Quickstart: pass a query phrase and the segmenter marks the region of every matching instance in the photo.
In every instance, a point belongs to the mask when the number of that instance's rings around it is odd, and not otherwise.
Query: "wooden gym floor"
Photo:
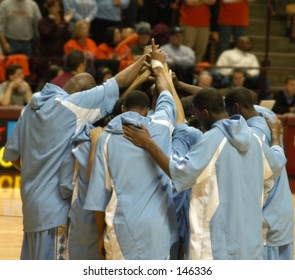
[[[22,215],[20,193],[20,188],[7,188],[0,188],[0,260],[18,260],[20,255],[21,246],[23,230],[22,225]],[[294,205],[295,203],[295,195],[293,194]]]

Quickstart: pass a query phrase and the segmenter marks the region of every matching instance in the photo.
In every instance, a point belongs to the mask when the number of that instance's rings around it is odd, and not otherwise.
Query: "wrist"
[[[144,148],[148,151],[151,151],[154,143],[155,142],[151,139],[153,138],[147,138],[147,142],[146,140]]]
[[[160,76],[164,74],[163,72],[163,68],[159,67],[155,67],[157,68],[153,68],[153,72],[157,78],[157,76]]]
[[[152,59],[151,61],[151,65],[153,69],[156,68],[163,68],[164,66],[162,62],[156,59]]]

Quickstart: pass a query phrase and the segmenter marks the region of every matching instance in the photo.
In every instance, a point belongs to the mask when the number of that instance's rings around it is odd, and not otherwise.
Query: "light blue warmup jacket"
[[[137,126],[143,124],[148,130],[150,134],[166,155],[172,156],[172,140],[171,136],[175,125],[176,110],[173,98],[169,92],[163,91],[158,98],[155,113],[148,117],[144,117],[135,112],[126,112],[113,119],[108,125],[97,143],[95,157],[84,209],[99,211],[104,211],[106,226],[104,242],[107,255],[107,259],[135,259],[139,260],[150,259],[166,259],[169,255],[171,245],[178,239],[175,207],[173,202],[171,181],[145,150],[134,145],[122,136],[122,124],[131,124]]]
[[[265,180],[279,175],[286,161],[281,148],[277,146],[270,148],[255,135],[241,116],[235,116],[231,119],[219,120],[213,124],[211,130],[205,133],[201,139],[180,162],[170,160],[170,171],[173,182],[177,190],[182,191],[192,187],[189,212],[190,218],[190,242],[189,259],[263,259],[262,220],[262,199]]]

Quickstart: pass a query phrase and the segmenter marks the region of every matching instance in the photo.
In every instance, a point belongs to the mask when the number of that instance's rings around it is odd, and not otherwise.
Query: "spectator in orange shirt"
[[[72,39],[69,40],[64,46],[64,52],[66,55],[72,50],[79,50],[85,53],[86,59],[94,59],[95,52],[97,47],[95,42],[91,39],[89,37],[89,23],[86,21],[82,20],[75,23],[72,33]]]
[[[232,1],[224,0],[220,0],[219,7],[218,21],[219,27],[219,38],[218,53],[221,54],[222,52],[231,48],[230,40],[232,34],[234,38],[234,46],[236,46],[238,41],[238,37],[246,35],[246,28],[248,25],[248,0],[238,0]]]
[[[122,37],[120,29],[116,27],[108,27],[106,31],[105,36],[104,42],[99,45],[98,46],[95,53],[95,58],[98,60],[106,60],[110,61],[113,67],[110,67],[113,73],[117,73],[117,72],[122,70],[134,62],[133,55],[132,57],[131,51],[128,45],[124,45],[120,44]],[[119,69],[114,69],[114,64],[115,65],[118,65]],[[119,46],[119,48],[116,47]]]

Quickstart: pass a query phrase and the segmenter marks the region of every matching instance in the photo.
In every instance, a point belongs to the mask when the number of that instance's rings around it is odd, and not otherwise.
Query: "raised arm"
[[[139,59],[129,66],[114,76],[118,84],[119,88],[128,88],[136,78],[138,74],[142,68],[145,63],[146,60],[149,55],[150,54],[143,54]]]
[[[179,81],[176,75],[173,75],[173,79],[174,87],[178,90],[185,91],[185,92],[190,94],[193,95],[200,91],[202,88],[197,86],[185,83],[186,82]]]
[[[146,81],[147,81],[151,74],[151,72],[147,67],[143,72],[139,74],[133,82],[127,89],[123,94],[121,97],[121,98],[125,98],[130,92],[136,89],[142,84]]]
[[[165,75],[170,85],[170,90],[173,96],[175,102],[177,114],[176,121],[176,123],[185,123],[185,115],[182,104],[174,86],[173,80],[173,76],[176,74],[171,71],[170,69],[168,73],[168,71],[165,71]],[[168,69],[168,65],[166,64],[163,66]]]
[[[271,130],[272,137],[272,141],[271,146],[277,145],[282,147],[283,145],[282,141],[283,129],[280,119],[277,116],[275,122],[271,122],[267,117],[266,119],[267,123]]]

